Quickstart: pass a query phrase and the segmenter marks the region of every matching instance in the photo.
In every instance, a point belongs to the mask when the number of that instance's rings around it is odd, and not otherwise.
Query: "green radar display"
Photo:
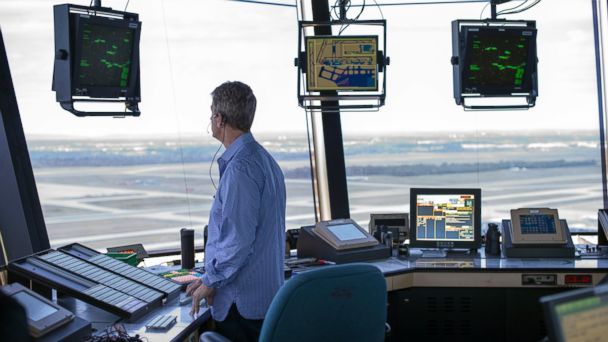
[[[104,25],[92,22],[84,21],[82,24],[80,34],[78,38],[80,41],[80,49],[77,60],[77,70],[74,81],[75,85],[80,86],[113,87],[126,88],[129,83],[129,78],[132,67],[132,55],[135,30],[131,28],[122,26]]]
[[[464,93],[479,93],[483,95],[496,95],[518,93],[530,93],[532,89],[532,74],[535,70],[536,56],[536,30],[525,28],[475,27],[464,29],[465,39],[464,64],[462,70],[462,88]]]

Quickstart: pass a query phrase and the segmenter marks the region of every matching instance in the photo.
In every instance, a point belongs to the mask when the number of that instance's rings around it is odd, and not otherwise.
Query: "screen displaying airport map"
[[[468,93],[483,93],[502,90],[506,92],[527,92],[530,85],[528,80],[530,76],[526,74],[528,67],[530,48],[534,38],[533,31],[522,30],[478,29],[468,31],[466,42],[465,67],[463,74],[463,89]]]
[[[338,91],[342,90],[359,91],[374,91],[378,89],[377,36],[358,37],[350,36],[334,36],[330,37],[306,37],[307,66],[307,91],[318,91],[329,90]]]
[[[416,239],[422,241],[474,241],[474,195],[470,194],[454,195],[456,194],[444,195],[418,195],[416,201]]]
[[[81,86],[96,86],[119,87],[124,88],[128,86],[132,55],[135,30],[127,27],[122,27],[106,25],[102,25],[90,22],[83,22],[80,38],[80,54],[77,66],[76,83]]]

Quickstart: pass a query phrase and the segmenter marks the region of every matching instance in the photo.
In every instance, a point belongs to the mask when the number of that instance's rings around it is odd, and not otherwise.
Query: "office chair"
[[[385,337],[385,325],[387,313],[387,292],[385,278],[378,268],[367,264],[345,264],[347,265],[328,266],[299,274],[291,278],[279,291],[273,300],[266,315],[262,328],[260,338],[261,342],[289,341],[383,341]],[[206,332],[201,337],[201,342],[227,341],[220,335],[213,332]]]

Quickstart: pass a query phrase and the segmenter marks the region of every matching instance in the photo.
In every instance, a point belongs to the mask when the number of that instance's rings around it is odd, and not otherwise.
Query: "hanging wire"
[[[171,51],[169,42],[165,7],[164,6],[164,0],[161,0],[161,7],[163,23],[165,34],[165,41],[167,49],[167,55],[169,63],[169,72],[171,76],[170,81],[171,79],[172,99],[173,111],[175,115],[178,133],[178,139],[179,147],[185,190],[187,204],[188,210],[188,215],[191,228],[192,226],[192,219],[190,203],[188,179],[185,167],[182,138],[181,127],[179,116],[177,109],[177,104],[173,66],[171,55]]]
[[[380,13],[381,17],[384,20],[385,19],[381,8],[377,1],[375,0],[373,0]]]
[[[366,2],[366,0],[363,0],[363,5],[362,3],[361,9],[357,15],[354,19],[351,20],[355,21],[358,20],[362,14],[365,8]],[[338,35],[341,35],[343,31],[347,29],[350,25],[350,23],[347,23],[345,26],[340,28]],[[346,10],[347,12],[350,7],[350,1],[349,3],[349,7]]]
[[[488,6],[490,5],[490,2],[487,2],[482,9],[480,14],[479,19],[481,20],[483,16],[483,14]]]
[[[497,11],[497,15],[504,14],[502,13],[508,12],[515,9],[519,8],[529,2],[529,0],[523,0],[520,4],[511,8],[505,9],[498,12]]]
[[[510,14],[514,14],[523,12],[532,8],[541,2],[541,0],[535,0],[537,1],[524,8],[514,11],[505,12],[501,12],[501,15]]]
[[[215,191],[217,192],[217,187],[214,180],[212,176],[212,168],[213,166],[218,153],[223,145],[220,142],[220,144],[218,147],[218,148],[214,154],[211,162],[209,166],[209,177],[212,183],[212,185]]]

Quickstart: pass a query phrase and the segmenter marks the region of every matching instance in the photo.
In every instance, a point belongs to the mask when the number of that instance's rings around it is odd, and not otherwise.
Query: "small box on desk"
[[[381,244],[369,247],[341,250],[337,250],[313,232],[314,226],[304,226],[300,230],[297,247],[297,254],[298,258],[312,257],[326,260],[338,263],[344,263],[355,262],[378,259],[385,259],[391,257],[391,250],[388,246]]]

